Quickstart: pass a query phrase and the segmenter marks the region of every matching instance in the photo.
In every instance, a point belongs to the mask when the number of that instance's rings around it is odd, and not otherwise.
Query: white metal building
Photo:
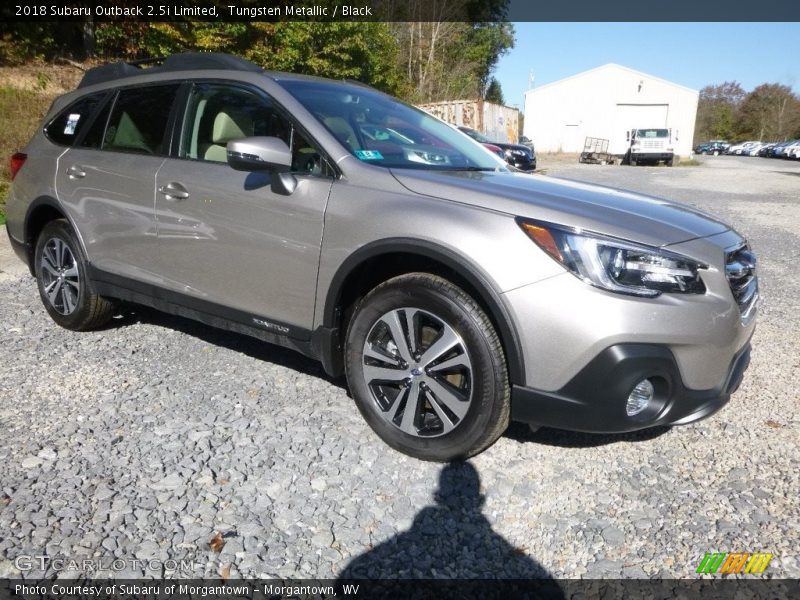
[[[666,128],[671,130],[675,154],[687,156],[691,153],[699,92],[677,84],[616,64],[610,63],[527,91],[525,97],[524,134],[533,141],[538,152],[581,152],[586,136],[610,139],[609,151],[614,154],[623,154],[627,151],[626,132],[635,128]]]

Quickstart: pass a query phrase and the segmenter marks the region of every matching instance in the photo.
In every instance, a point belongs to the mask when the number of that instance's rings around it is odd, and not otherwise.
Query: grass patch
[[[5,225],[6,221],[5,210],[5,198],[6,198],[9,186],[9,182],[5,180],[0,180],[0,225]]]
[[[5,224],[5,202],[10,182],[9,162],[11,155],[25,146],[32,136],[36,128],[40,124],[54,97],[52,93],[25,90],[7,86],[0,86],[0,224]]]
[[[699,161],[695,159],[688,159],[684,160],[680,160],[677,164],[677,166],[684,167],[698,166],[702,166],[704,163]]]

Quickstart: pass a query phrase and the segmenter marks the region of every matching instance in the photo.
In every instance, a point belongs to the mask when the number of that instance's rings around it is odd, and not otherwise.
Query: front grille
[[[733,296],[737,303],[742,314],[747,314],[758,299],[758,281],[756,273],[756,258],[746,243],[726,255],[726,262],[725,271]]]

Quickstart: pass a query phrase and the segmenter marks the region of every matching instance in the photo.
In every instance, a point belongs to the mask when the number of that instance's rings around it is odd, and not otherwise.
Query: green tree
[[[337,79],[354,79],[394,94],[407,95],[409,88],[397,65],[397,44],[387,23],[365,22],[281,22],[254,24],[254,38],[243,52],[245,57],[267,68],[327,77]]]
[[[697,114],[695,133],[695,142],[697,143],[712,139],[732,139],[736,134],[736,113],[746,93],[739,83],[733,81],[715,85],[707,85],[700,91]]]
[[[487,101],[497,104],[504,105],[505,103],[503,92],[500,83],[496,78],[492,77],[487,88],[484,98]]]
[[[739,107],[738,116],[738,132],[739,136],[766,141],[786,140],[800,130],[800,99],[789,86],[775,83],[759,85],[746,96]]]

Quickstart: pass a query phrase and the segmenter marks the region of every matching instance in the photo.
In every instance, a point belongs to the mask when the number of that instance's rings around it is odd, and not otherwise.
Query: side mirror
[[[290,195],[297,185],[297,181],[291,173],[292,157],[290,149],[284,141],[277,137],[257,136],[227,142],[227,162],[233,169],[243,171],[272,171],[271,188],[273,192],[283,195]]]
[[[230,141],[227,145],[227,162],[234,170],[249,171],[267,170],[278,171],[289,171],[291,164],[291,152],[285,142],[279,138],[259,136]]]
[[[631,137],[630,136],[630,131],[626,131],[626,141],[630,141]]]

